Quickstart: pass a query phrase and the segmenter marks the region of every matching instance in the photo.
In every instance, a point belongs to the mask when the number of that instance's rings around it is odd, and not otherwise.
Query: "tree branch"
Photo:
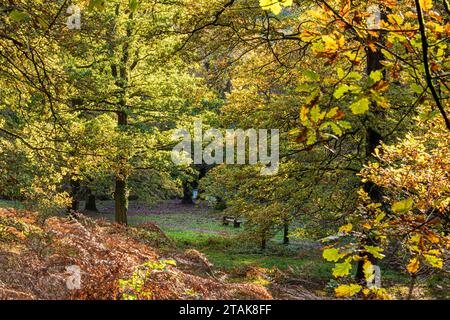
[[[421,35],[422,49],[423,63],[425,71],[425,74],[427,85],[430,90],[434,100],[444,120],[446,127],[450,132],[450,121],[448,117],[437,93],[432,81],[432,76],[430,70],[429,62],[428,57],[428,50],[429,46],[426,35],[426,31],[424,21],[422,9],[419,0],[415,0],[415,4],[418,16],[419,27],[420,35]]]

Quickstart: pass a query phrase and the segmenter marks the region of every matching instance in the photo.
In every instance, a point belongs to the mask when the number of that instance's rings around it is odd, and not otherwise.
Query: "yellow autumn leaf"
[[[369,109],[370,101],[366,98],[362,98],[349,106],[350,109],[355,115],[362,114],[366,113]]]
[[[339,46],[335,39],[329,35],[325,35],[321,37],[325,45],[325,49],[328,50],[332,50],[330,51],[336,50],[340,47]]]
[[[361,226],[364,227],[364,228],[369,230],[372,229],[372,226],[368,223],[365,223]]]
[[[419,0],[420,5],[423,11],[428,11],[432,9],[433,8],[433,4],[432,0]]]
[[[337,263],[333,269],[333,276],[337,278],[346,276],[350,273],[352,266],[350,262],[351,262],[352,258],[350,257],[345,260],[345,261],[341,263]]]
[[[300,115],[300,119],[303,124],[307,122],[308,118],[309,109],[307,107],[303,106],[301,109]]]
[[[433,243],[436,244],[438,244],[440,242],[440,238],[434,234],[433,233],[429,233],[427,236],[428,240]]]
[[[412,273],[416,273],[418,270],[420,265],[420,261],[416,258],[414,258],[410,260],[407,266],[407,268],[408,272]]]
[[[353,226],[350,222],[349,224],[342,226],[339,228],[339,232],[342,233],[348,233],[352,231],[353,227]]]
[[[351,285],[341,285],[335,289],[335,295],[338,297],[351,297],[355,295],[362,290],[362,286],[354,284],[349,284]]]
[[[443,262],[442,258],[432,255],[426,254],[424,256],[427,262],[432,266],[436,268],[442,269],[443,267]]]
[[[339,108],[337,107],[335,107],[333,108],[326,113],[326,118],[332,118],[336,116],[339,110]]]
[[[412,209],[414,204],[413,199],[411,198],[408,199],[396,202],[392,205],[392,208],[391,208],[394,213],[402,214],[406,213]]]
[[[433,250],[429,250],[428,249],[427,254],[439,256],[441,253],[441,251],[436,249],[431,249]]]
[[[365,250],[369,253],[375,258],[380,259],[382,259],[386,256],[380,252],[383,252],[384,250],[384,249],[379,247],[369,246],[364,246]]]
[[[276,15],[280,14],[284,6],[285,7],[292,6],[293,2],[293,0],[260,0],[260,5],[263,10],[271,11],[272,13]]]
[[[369,260],[365,261],[363,265],[363,270],[365,277],[366,281],[369,283],[373,281],[375,277],[375,269],[373,265]]]
[[[282,6],[278,3],[273,4],[270,8],[270,10],[271,10],[273,14],[278,15],[282,12]]]
[[[401,16],[393,14],[389,14],[388,17],[388,21],[392,24],[396,24],[400,25],[403,24],[404,19]]]
[[[340,253],[338,249],[334,248],[328,248],[330,249],[325,249],[322,254],[324,259],[331,262],[336,262],[345,255]]]

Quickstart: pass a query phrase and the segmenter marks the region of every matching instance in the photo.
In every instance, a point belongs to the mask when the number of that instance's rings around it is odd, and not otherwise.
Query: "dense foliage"
[[[371,1],[325,0],[199,0],[154,1],[122,0],[36,1],[15,0],[0,2],[0,198],[19,200],[34,207],[45,216],[67,210],[77,211],[80,198],[114,198],[116,222],[127,224],[128,200],[133,197],[151,203],[189,193],[199,185],[202,197],[227,214],[245,220],[246,236],[265,250],[268,241],[283,231],[285,244],[292,237],[323,241],[323,259],[336,263],[332,274],[340,282],[335,291],[337,297],[390,298],[375,282],[378,267],[387,255],[411,276],[411,291],[418,274],[426,276],[437,270],[448,272],[450,209],[450,47],[450,11],[448,0],[383,0]],[[280,129],[280,164],[276,175],[261,176],[259,165],[173,165],[170,153],[176,142],[171,138],[176,129],[182,128],[192,132],[194,121],[202,121],[206,128]],[[66,11],[74,3],[82,12],[80,29],[68,27]]]

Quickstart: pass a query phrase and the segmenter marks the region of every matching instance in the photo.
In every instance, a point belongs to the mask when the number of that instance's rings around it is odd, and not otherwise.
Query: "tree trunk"
[[[116,178],[115,194],[115,219],[116,223],[127,225],[128,200],[127,193],[127,184],[126,179]]]
[[[116,223],[127,225],[128,200],[127,175],[124,167],[127,161],[124,157],[119,160],[122,166],[122,168],[116,176],[116,181],[114,197],[115,199],[115,219]],[[125,130],[125,128],[128,124],[128,118],[126,112],[120,111],[122,112],[118,112],[118,125],[120,130]],[[125,101],[121,103],[125,106]]]
[[[375,127],[369,122],[366,128],[366,159],[370,159],[372,156],[375,150],[381,143],[382,137]],[[366,72],[368,76],[374,71],[381,70],[383,69],[382,60],[384,60],[384,56],[380,48],[377,47],[375,51],[368,47],[366,48],[367,58],[367,65]],[[381,188],[369,180],[368,182],[364,183],[363,188],[367,193],[373,202],[381,203],[382,199],[382,192]],[[355,278],[358,283],[365,284],[365,278],[363,266],[365,262],[361,259],[358,263],[357,270]],[[367,255],[372,264],[376,264],[377,259],[376,259],[371,255],[367,253]],[[381,12],[381,20],[386,20],[386,14],[382,7]],[[372,103],[372,110],[376,107],[376,103]],[[380,41],[383,41],[384,35],[381,35]],[[373,36],[369,36],[370,39]]]
[[[411,281],[409,286],[408,297],[407,295],[407,300],[411,300],[413,297],[414,288],[416,283],[417,277],[414,273],[411,277]]]
[[[290,241],[289,236],[289,223],[286,221],[285,220],[284,227],[283,244],[288,245]]]
[[[264,251],[266,249],[267,245],[267,232],[265,231],[263,231],[261,237],[261,250]]]
[[[183,183],[183,194],[182,203],[185,204],[192,204],[194,203],[192,198],[193,198],[192,186],[190,182],[186,181],[184,182]]]
[[[121,90],[121,98],[119,103],[117,112],[118,120],[118,127],[119,131],[127,132],[128,122],[128,113],[127,94],[129,78],[129,56],[130,44],[127,39],[121,47],[120,60],[121,64],[117,65],[115,64],[111,65],[111,71],[113,76],[116,80],[116,84]],[[116,223],[127,225],[128,201],[128,186],[127,157],[122,155],[118,158],[119,164],[119,170],[116,175],[116,181],[114,197],[115,199],[115,219]],[[129,39],[132,35],[133,23],[128,23],[126,30],[126,37]],[[120,16],[120,3],[116,7],[116,16]],[[130,22],[133,20],[133,12],[128,12],[128,18]]]
[[[69,212],[74,211],[78,211],[79,209],[79,203],[78,199],[80,188],[80,182],[77,180],[71,179],[70,183],[71,189],[71,193],[72,201],[68,209]]]
[[[98,212],[98,210],[96,206],[96,196],[94,195],[90,189],[87,189],[88,193],[86,198],[86,202],[85,209],[86,211],[97,212]]]

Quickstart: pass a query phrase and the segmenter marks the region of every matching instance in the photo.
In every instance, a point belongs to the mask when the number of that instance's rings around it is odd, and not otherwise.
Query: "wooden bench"
[[[230,224],[228,223],[233,223],[234,228],[240,228],[242,222],[238,220],[234,217],[228,216],[224,216],[223,219],[223,225],[227,226]]]

